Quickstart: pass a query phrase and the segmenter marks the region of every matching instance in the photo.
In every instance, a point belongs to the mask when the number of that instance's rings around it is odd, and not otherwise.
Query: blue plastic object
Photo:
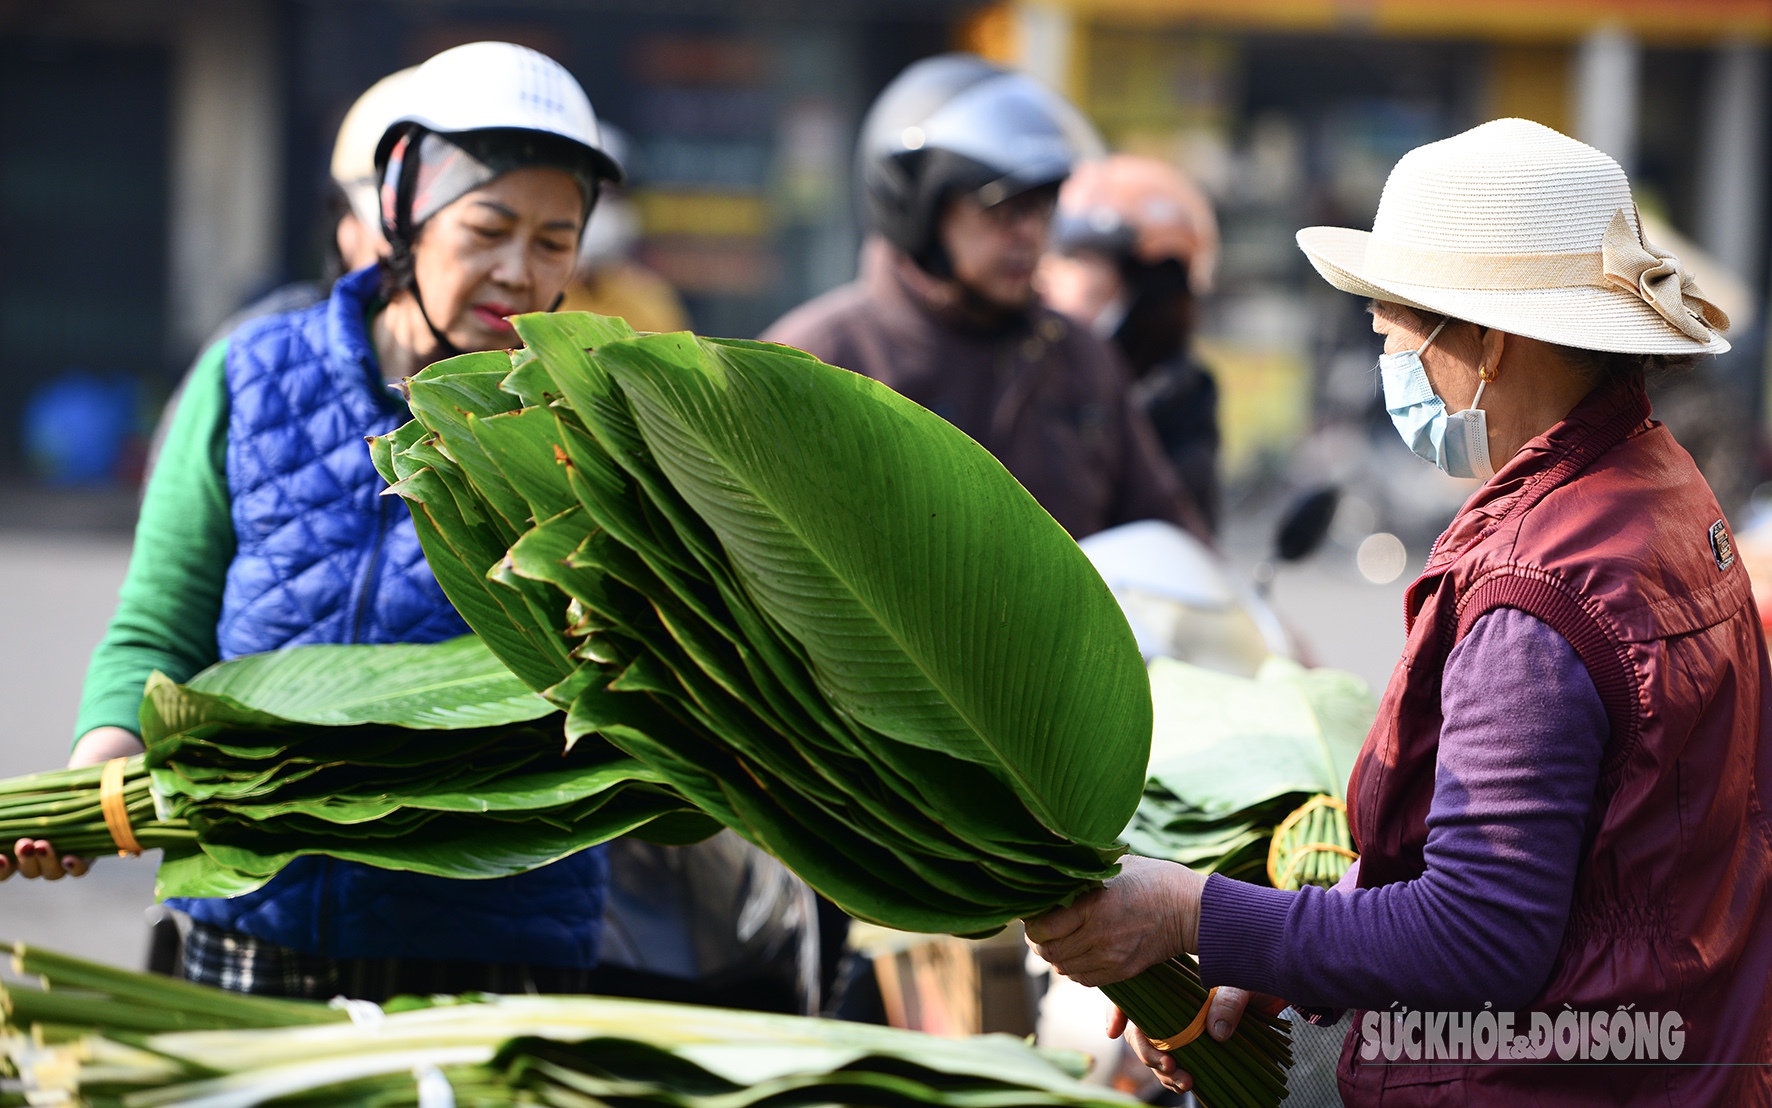
[[[118,480],[119,462],[128,441],[138,433],[139,384],[131,377],[98,374],[78,367],[68,371],[38,389],[27,402],[23,414],[23,441],[31,468],[43,481],[56,486],[87,487],[110,485]]]

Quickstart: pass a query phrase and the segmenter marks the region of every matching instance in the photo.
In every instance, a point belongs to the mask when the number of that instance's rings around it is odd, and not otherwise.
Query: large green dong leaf
[[[992,456],[948,423],[871,380],[765,344],[707,342],[688,335],[656,335],[605,344],[596,354],[625,392],[647,444],[677,491],[714,530],[748,592],[805,650],[830,702],[859,722],[899,742],[933,749],[991,768],[1053,832],[1090,844],[1112,844],[1137,804],[1151,727],[1148,683],[1134,640],[1112,596],[1073,541]]]
[[[322,645],[245,656],[209,667],[190,681],[186,687],[292,723],[331,726],[379,724],[436,730],[495,726],[538,719],[555,709],[528,688],[472,634],[438,644],[388,644],[369,651],[359,647]]]

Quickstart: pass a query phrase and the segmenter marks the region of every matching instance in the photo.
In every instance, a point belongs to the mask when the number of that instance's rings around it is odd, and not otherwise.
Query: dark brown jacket
[[[1716,502],[1689,456],[1650,415],[1640,381],[1595,390],[1563,421],[1527,445],[1463,507],[1407,594],[1409,642],[1349,781],[1350,820],[1361,852],[1359,885],[1373,888],[1420,875],[1436,766],[1442,670],[1452,647],[1484,613],[1502,607],[1523,610],[1550,625],[1576,649],[1607,708],[1611,729],[1563,943],[1534,1012],[1630,1010],[1629,1020],[1678,1011],[1686,1033],[1679,1065],[1388,1065],[1359,1062],[1355,1030],[1343,1051],[1340,1091],[1348,1105],[1772,1105],[1772,699],[1767,649],[1747,580]]]
[[[1132,399],[1130,373],[1110,347],[1064,317],[1043,308],[1013,319],[984,321],[944,301],[950,286],[932,281],[884,243],[870,242],[859,279],[800,306],[769,328],[762,338],[804,349],[826,362],[872,377],[943,417],[986,447],[1075,538],[1119,524],[1150,518],[1169,520],[1205,538],[1203,520],[1167,461],[1147,418]]]

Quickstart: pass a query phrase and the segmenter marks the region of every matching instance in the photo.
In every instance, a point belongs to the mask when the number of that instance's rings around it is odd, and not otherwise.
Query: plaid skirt
[[[509,994],[580,994],[588,991],[592,970],[516,963],[364,958],[338,959],[304,953],[241,933],[191,921],[183,942],[183,976],[190,981],[236,992],[326,1001],[338,996],[381,1003],[394,996],[483,992]]]

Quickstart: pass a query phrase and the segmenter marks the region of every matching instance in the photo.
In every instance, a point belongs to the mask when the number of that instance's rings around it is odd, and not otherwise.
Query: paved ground
[[[1274,581],[1269,602],[1307,648],[1314,664],[1352,671],[1381,692],[1404,646],[1402,598],[1405,587],[1422,566],[1426,549],[1409,549],[1405,572],[1396,580],[1379,586],[1366,580],[1356,567],[1353,547],[1326,540],[1320,550],[1302,562],[1281,567]],[[1271,508],[1251,518],[1232,522],[1221,541],[1231,562],[1247,571],[1259,562],[1268,548],[1273,525]]]
[[[1316,664],[1348,670],[1362,677],[1381,693],[1404,647],[1402,590],[1419,568],[1423,552],[1412,552],[1411,568],[1399,580],[1388,585],[1375,585],[1365,580],[1354,567],[1352,551],[1331,546],[1305,564],[1280,570],[1270,601],[1284,620],[1302,637]]]
[[[8,777],[59,766],[65,762],[87,657],[107,621],[127,561],[127,538],[71,534],[43,535],[0,532],[0,673],[0,704],[6,705],[6,727],[0,735],[0,776]],[[11,880],[0,885],[0,937],[31,942],[121,965],[139,966],[144,958],[147,929],[141,912],[152,904],[154,861],[147,859],[105,859],[86,878],[52,883]]]

